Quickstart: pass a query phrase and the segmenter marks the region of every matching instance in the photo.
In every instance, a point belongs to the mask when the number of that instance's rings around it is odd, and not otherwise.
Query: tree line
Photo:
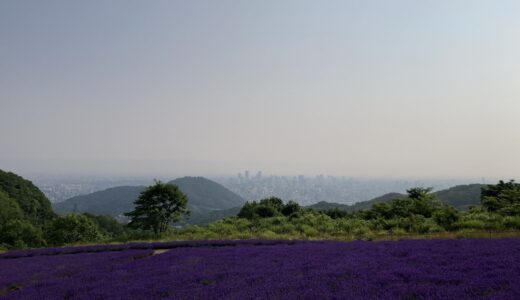
[[[185,218],[189,217],[188,198],[177,186],[158,181],[144,190],[135,202],[134,210],[125,214],[131,220],[126,224],[119,223],[110,216],[99,216],[86,213],[61,215],[54,214],[47,199],[32,183],[12,173],[0,171],[0,248],[8,249],[15,248],[54,246],[82,243],[124,242],[134,240],[179,239],[234,239],[257,238],[298,239],[371,239],[381,237],[408,235],[418,235],[448,232],[497,232],[511,230],[520,230],[520,185],[512,180],[507,182],[501,181],[494,185],[483,186],[481,192],[481,204],[463,212],[438,200],[430,188],[417,187],[408,190],[406,198],[377,203],[366,209],[350,212],[336,208],[323,210],[315,210],[303,207],[294,201],[285,202],[275,197],[246,202],[235,217],[228,217],[205,226],[189,225],[178,228],[173,225]]]

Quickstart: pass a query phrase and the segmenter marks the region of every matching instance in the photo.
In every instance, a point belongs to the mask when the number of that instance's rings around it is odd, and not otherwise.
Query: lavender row
[[[58,299],[62,298],[85,299],[271,299],[473,299],[520,299],[520,239],[469,239],[465,240],[414,240],[394,242],[335,242],[259,245],[252,247],[246,244],[229,247],[181,247],[159,255],[150,256],[139,259],[107,264],[101,268],[90,267],[67,278],[51,275],[31,285],[7,294],[6,299]],[[60,256],[34,257],[39,261],[60,259]],[[97,255],[111,255],[108,251]]]
[[[115,265],[146,257],[152,255],[153,250],[126,250],[128,251],[101,253],[84,253],[72,255],[59,255],[51,257],[42,256],[26,257],[16,259],[0,260],[0,296],[19,289],[23,289],[31,285],[40,286],[51,280],[66,281],[78,275],[78,274],[96,270],[107,272],[111,271]]]
[[[0,259],[9,259],[25,257],[72,254],[101,252],[114,251],[120,251],[134,249],[146,250],[147,249],[165,249],[201,247],[245,246],[248,245],[252,246],[261,245],[291,244],[296,243],[299,241],[276,240],[194,240],[192,241],[151,242],[116,244],[110,244],[83,246],[78,246],[54,248],[45,248],[18,250],[8,252],[0,254]]]

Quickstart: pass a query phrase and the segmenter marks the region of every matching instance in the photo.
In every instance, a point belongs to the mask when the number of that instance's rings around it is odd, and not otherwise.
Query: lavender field
[[[271,299],[477,299],[520,299],[520,239],[461,239],[457,240],[410,240],[394,242],[299,242],[277,241],[212,241],[157,243],[144,243],[14,251],[0,255],[0,299],[7,299]]]

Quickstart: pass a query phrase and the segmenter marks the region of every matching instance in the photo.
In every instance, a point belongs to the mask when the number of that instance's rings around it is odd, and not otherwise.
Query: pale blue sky
[[[0,168],[23,172],[128,173],[222,174],[247,169],[284,174],[330,174],[354,176],[465,177],[517,177],[520,165],[520,1],[267,1],[0,1]]]

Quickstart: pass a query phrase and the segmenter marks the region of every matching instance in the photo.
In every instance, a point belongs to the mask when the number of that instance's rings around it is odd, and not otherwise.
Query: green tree
[[[450,230],[452,229],[454,223],[458,221],[460,216],[458,211],[453,207],[448,205],[443,205],[441,208],[434,211],[432,216],[436,223],[441,226],[445,229]]]
[[[106,236],[112,237],[116,237],[124,235],[130,229],[126,227],[110,216],[108,215],[95,215],[88,213],[83,213],[83,215],[92,220],[102,232]]]
[[[155,234],[161,233],[167,230],[169,224],[179,221],[183,215],[188,215],[189,211],[187,205],[188,200],[186,195],[175,185],[169,184],[165,184],[157,180],[155,184],[151,185],[141,193],[138,199],[134,202],[135,206],[134,211],[124,214],[131,218],[128,225],[133,228],[138,228],[146,230],[152,229]]]
[[[285,206],[281,199],[273,197],[263,199],[258,202],[254,201],[250,202],[246,202],[242,207],[240,211],[237,216],[240,218],[252,219],[259,218],[268,218],[281,215],[288,215],[299,210],[299,206],[296,202],[292,201],[288,202]]]
[[[411,214],[421,215],[427,218],[432,217],[433,212],[442,207],[442,203],[431,193],[432,188],[426,188],[418,187],[407,190],[408,198],[412,200],[409,203],[410,207],[409,207]]]
[[[239,212],[237,216],[240,218],[248,219],[252,219],[255,217],[256,213],[256,211],[257,203],[254,201],[250,202],[248,200],[242,207]]]
[[[9,197],[4,193],[0,191],[0,244],[2,244],[8,248],[23,248],[29,246],[33,247],[44,246],[45,242],[43,238],[41,229],[32,225],[29,221],[24,218],[23,213],[17,202]]]
[[[416,187],[407,190],[408,198],[413,199],[421,199],[431,194],[432,188],[428,187],[429,188],[420,187]]]
[[[97,225],[90,219],[84,215],[74,214],[73,213],[66,215],[57,217],[52,221],[47,229],[47,241],[54,245],[60,245],[84,242],[93,242],[98,241],[103,238],[103,236]]]
[[[481,193],[481,204],[487,211],[492,212],[496,212],[500,213],[504,215],[515,215],[518,211],[517,206],[520,205],[520,184],[514,182],[514,180],[510,180],[509,182],[505,182],[501,180],[498,184],[494,185],[488,185],[482,188]]]
[[[12,219],[19,219],[23,218],[23,213],[19,206],[17,202],[6,195],[4,192],[0,191],[0,227],[8,221]]]
[[[293,214],[301,211],[301,207],[300,206],[297,202],[290,200],[289,202],[285,204],[281,210],[281,213],[285,216],[289,216]]]
[[[346,217],[349,215],[347,211],[339,209],[338,207],[333,207],[335,208],[320,211],[328,216],[333,219],[345,218]]]
[[[33,247],[37,247],[46,246],[46,241],[44,240],[42,231],[40,228],[33,225],[26,220],[22,219],[13,219],[5,223],[5,224],[0,231],[2,236],[2,243],[6,244],[10,247],[18,248]]]
[[[267,206],[271,207],[275,210],[279,212],[281,212],[281,211],[284,206],[283,200],[279,199],[281,198],[273,197],[269,197],[271,198],[268,198],[260,200],[259,205],[263,206]]]
[[[266,205],[260,205],[256,208],[255,213],[261,218],[268,218],[276,216],[278,213],[278,212],[274,207]]]

